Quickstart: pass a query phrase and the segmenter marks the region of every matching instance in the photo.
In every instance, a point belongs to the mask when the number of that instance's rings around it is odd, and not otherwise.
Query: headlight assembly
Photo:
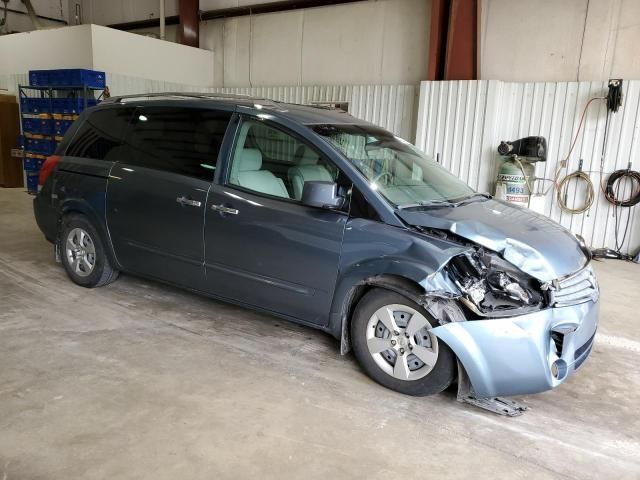
[[[538,281],[518,269],[495,254],[486,253],[482,249],[474,253],[457,256],[449,262],[448,269],[453,280],[463,294],[462,301],[473,311],[481,316],[506,316],[542,308],[545,300]]]

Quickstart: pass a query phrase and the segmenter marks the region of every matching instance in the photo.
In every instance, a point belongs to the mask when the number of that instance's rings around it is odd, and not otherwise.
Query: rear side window
[[[134,109],[128,106],[123,108],[116,108],[100,109],[93,112],[81,123],[75,133],[71,130],[72,137],[65,154],[71,156],[101,160],[107,160],[116,161],[117,151],[126,132],[128,124]]]
[[[232,112],[180,107],[142,107],[135,112],[132,121],[132,127],[124,142],[124,150],[121,156],[121,162],[143,167],[165,171],[211,181],[216,167],[221,146]]]

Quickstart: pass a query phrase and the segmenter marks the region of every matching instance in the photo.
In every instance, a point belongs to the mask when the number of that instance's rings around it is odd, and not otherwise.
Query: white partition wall
[[[536,177],[552,179],[559,161],[566,157],[584,108],[589,99],[607,95],[607,82],[555,82],[533,83],[489,81],[474,81],[421,82],[417,121],[416,145],[439,160],[441,164],[480,191],[492,191],[499,163],[497,147],[501,140],[512,140],[531,135],[545,136],[548,143],[548,161],[536,163]],[[630,214],[623,252],[640,247],[640,223],[637,209],[615,209],[604,197],[600,189],[600,166],[606,119],[606,109],[604,100],[595,100],[590,106],[566,170],[559,177],[578,169],[579,159],[583,159],[583,170],[588,172],[596,190],[596,199],[591,208],[583,214],[571,214],[561,210],[556,199],[556,190],[550,180],[538,180],[534,186],[537,193],[546,193],[544,213],[575,233],[583,235],[592,247],[615,247],[617,230],[620,241]],[[624,81],[623,105],[618,112],[610,115],[604,155],[603,181],[614,170],[627,168],[630,161],[634,170],[640,170],[640,81]],[[584,186],[574,184],[568,188],[568,204],[583,204]]]
[[[168,82],[174,82],[187,85],[212,87],[214,83],[214,52],[186,46],[95,25],[80,25],[0,36],[0,76],[25,74],[31,69],[86,68]]]

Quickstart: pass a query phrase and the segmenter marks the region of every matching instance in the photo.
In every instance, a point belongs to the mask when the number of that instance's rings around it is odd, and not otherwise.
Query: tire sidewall
[[[96,286],[102,277],[105,268],[106,254],[101,238],[96,230],[85,216],[73,214],[63,217],[62,219],[58,241],[58,246],[61,256],[62,263],[65,270],[70,279],[75,283],[86,288],[91,288]],[[74,272],[68,262],[66,251],[66,241],[69,234],[75,228],[81,228],[87,232],[93,242],[95,249],[95,264],[93,270],[89,276],[80,276]]]
[[[415,309],[427,318],[433,328],[438,326],[437,321],[423,308],[411,300],[397,293],[382,289],[373,289],[364,296],[357,305],[351,321],[351,339],[354,353],[363,370],[376,382],[386,387],[404,394],[415,396],[424,396],[439,393],[446,389],[455,379],[457,368],[456,357],[448,346],[442,341],[438,340],[438,358],[434,367],[427,375],[419,379],[408,381],[398,380],[382,370],[376,363],[368,349],[366,334],[368,321],[377,310],[386,305],[401,304]]]

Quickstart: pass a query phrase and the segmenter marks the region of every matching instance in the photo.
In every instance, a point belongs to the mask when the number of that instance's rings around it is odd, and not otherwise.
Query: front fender
[[[363,285],[372,284],[372,279],[386,278],[387,288],[394,289],[395,284],[388,279],[396,279],[402,283],[397,288],[405,288],[405,294],[431,294],[437,296],[452,297],[459,293],[440,272],[452,257],[468,251],[469,247],[457,244],[447,240],[419,234],[408,229],[396,227],[373,221],[362,219],[350,219],[346,225],[337,281],[334,293],[328,330],[337,338],[342,338],[342,351],[348,350],[348,341],[345,337],[353,303],[358,291]]]

